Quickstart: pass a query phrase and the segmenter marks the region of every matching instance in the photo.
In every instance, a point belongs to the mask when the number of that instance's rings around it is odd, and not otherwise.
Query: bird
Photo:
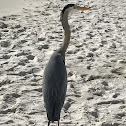
[[[65,63],[65,53],[67,49],[70,42],[70,27],[68,21],[68,17],[70,12],[74,10],[90,10],[90,8],[77,6],[76,4],[67,4],[63,9],[61,12],[60,19],[64,32],[64,37],[62,46],[58,49],[59,50],[54,51],[49,60],[45,68],[43,76],[43,85],[42,89],[44,101],[44,103],[47,115],[48,121],[48,126],[50,126],[50,122],[58,121],[58,126],[59,126],[59,123],[61,110],[63,106],[65,100],[67,87],[67,73]]]

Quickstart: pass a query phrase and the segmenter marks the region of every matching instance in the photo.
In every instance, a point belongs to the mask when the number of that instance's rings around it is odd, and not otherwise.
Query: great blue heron
[[[64,103],[66,93],[67,85],[67,74],[65,64],[65,53],[70,41],[70,27],[68,23],[68,15],[70,11],[75,10],[91,10],[88,8],[84,7],[80,7],[74,4],[67,4],[63,9],[61,13],[61,21],[64,31],[64,41],[62,46],[58,50],[53,53],[46,67],[44,72],[43,83],[43,94],[46,111],[47,113],[47,117],[49,121],[48,124],[48,126],[50,125],[50,121],[55,122],[53,121],[58,121],[58,126],[59,126],[60,115],[61,109]]]

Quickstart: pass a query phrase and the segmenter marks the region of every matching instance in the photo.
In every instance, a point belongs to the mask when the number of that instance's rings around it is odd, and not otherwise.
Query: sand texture
[[[62,108],[60,124],[62,126],[126,126],[126,0],[91,0],[81,1],[81,0],[77,2],[80,6],[85,6],[93,8],[90,11],[78,12],[72,15],[69,20],[71,28],[71,41],[66,54],[66,65],[68,76],[68,82],[66,100],[63,108]],[[7,15],[3,13],[0,18],[0,126],[47,126],[47,119],[42,96],[42,82],[44,69],[52,53],[62,45],[63,39],[63,32],[60,20],[60,13],[63,7],[71,1],[63,0],[31,0],[33,4],[26,6],[22,6],[18,12]],[[51,126],[56,126],[58,122],[54,122]],[[73,4],[77,1],[72,1]],[[29,1],[25,0],[24,3]]]

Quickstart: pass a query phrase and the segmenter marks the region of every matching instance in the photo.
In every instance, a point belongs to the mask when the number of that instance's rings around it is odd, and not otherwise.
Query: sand
[[[126,0],[95,0],[77,1],[57,0],[51,1],[41,0],[21,0],[17,2],[13,0],[10,4],[7,4],[7,0],[5,0],[2,5],[0,0],[0,78],[0,126],[47,126],[47,119],[42,96],[42,82],[44,69],[52,53],[61,46],[63,39],[63,30],[59,19],[60,17],[60,12],[64,6],[69,3],[77,3],[82,6],[84,5],[92,8],[92,10],[83,12],[78,12],[72,15],[69,21],[71,28],[71,42],[66,53],[66,65],[68,76],[68,82],[66,100],[63,108],[62,108],[60,124],[62,126],[126,126]],[[52,126],[56,126],[57,122],[50,125]]]

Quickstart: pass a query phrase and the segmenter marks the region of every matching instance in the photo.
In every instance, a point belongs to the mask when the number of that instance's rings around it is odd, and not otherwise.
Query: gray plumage
[[[81,10],[85,8],[83,7],[79,7],[73,4],[67,4],[69,5],[65,6],[61,13],[61,21],[64,31],[64,40],[63,44],[60,49],[54,52],[51,57],[45,69],[43,79],[43,94],[45,106],[47,114],[47,117],[49,121],[48,126],[50,125],[50,121],[58,121],[58,126],[59,126],[60,115],[61,109],[63,106],[66,94],[67,84],[67,74],[65,64],[65,53],[67,48],[69,44],[70,38],[70,28],[68,22],[68,15],[71,10]]]
[[[67,83],[67,77],[66,68],[64,62],[64,58],[57,50],[51,57],[45,69],[44,75],[43,92],[44,96],[44,100],[46,108],[48,120],[52,121],[58,121],[60,118],[60,112],[64,102],[66,93]]]

